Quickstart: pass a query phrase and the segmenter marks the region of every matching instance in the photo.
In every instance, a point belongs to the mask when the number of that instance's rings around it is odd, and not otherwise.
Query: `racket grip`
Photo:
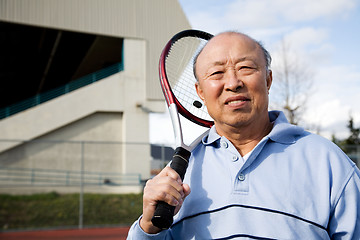
[[[154,215],[151,221],[152,221],[153,225],[161,229],[167,229],[172,225],[173,221],[175,206],[172,206],[164,202],[161,201],[157,203],[156,209]],[[182,147],[178,147],[175,151],[170,167],[176,171],[180,176],[183,181],[183,179],[188,165],[188,161],[191,154],[192,153]]]

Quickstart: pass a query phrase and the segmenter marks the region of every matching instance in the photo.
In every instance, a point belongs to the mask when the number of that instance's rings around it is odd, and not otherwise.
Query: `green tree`
[[[360,128],[356,128],[354,125],[354,121],[352,116],[351,115],[347,126],[350,132],[350,136],[345,140],[345,144],[350,145],[359,145],[360,143]]]
[[[337,139],[335,135],[333,133],[332,137],[332,141],[340,147],[345,153],[350,154],[354,153],[354,150],[356,153],[356,145],[360,145],[360,127],[358,128],[357,129],[354,125],[354,120],[351,114],[347,125],[350,135],[345,139]]]

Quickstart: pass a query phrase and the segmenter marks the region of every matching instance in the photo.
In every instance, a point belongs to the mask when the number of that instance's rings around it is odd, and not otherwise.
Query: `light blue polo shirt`
[[[184,182],[190,185],[191,193],[185,200],[181,209],[175,217],[173,226],[169,229],[153,235],[144,233],[136,221],[130,229],[128,239],[360,239],[360,173],[353,162],[333,143],[317,135],[306,132],[302,128],[289,124],[282,112],[273,111],[269,112],[270,120],[275,123],[272,131],[258,143],[251,153],[243,157],[238,152],[229,140],[218,135],[214,127],[192,153]]]

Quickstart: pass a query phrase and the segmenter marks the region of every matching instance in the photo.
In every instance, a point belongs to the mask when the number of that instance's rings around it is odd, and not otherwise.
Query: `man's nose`
[[[230,91],[237,91],[244,86],[244,84],[242,80],[241,80],[239,76],[237,76],[236,71],[232,70],[233,71],[228,71],[225,84],[225,90]]]

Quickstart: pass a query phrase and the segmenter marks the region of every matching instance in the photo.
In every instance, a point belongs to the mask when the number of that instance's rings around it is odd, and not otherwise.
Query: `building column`
[[[123,173],[140,173],[142,179],[148,179],[150,176],[150,159],[151,161],[149,138],[149,113],[145,111],[141,107],[146,101],[146,41],[137,39],[124,39],[124,83],[123,99],[124,103],[123,120],[123,135],[122,168]]]

